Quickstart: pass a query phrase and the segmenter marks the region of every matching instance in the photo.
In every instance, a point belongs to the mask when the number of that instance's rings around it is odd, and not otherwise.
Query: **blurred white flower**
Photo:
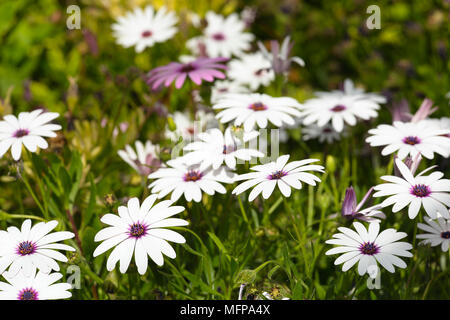
[[[38,109],[31,112],[22,112],[16,117],[13,115],[5,115],[0,123],[0,158],[11,148],[11,153],[14,160],[19,160],[22,152],[22,144],[31,152],[36,152],[38,146],[41,150],[48,148],[48,142],[42,137],[56,137],[56,133],[54,131],[62,129],[60,125],[48,123],[59,116],[59,113],[45,112],[41,109]]]
[[[129,145],[125,145],[125,150],[119,150],[118,155],[142,176],[148,176],[152,172],[156,170],[161,166],[161,162],[158,157],[159,149],[159,145],[153,145],[150,141],[146,141],[145,146],[140,140],[135,142],[136,151]]]
[[[126,15],[118,18],[117,22],[112,25],[113,32],[118,44],[119,44],[126,48],[134,46],[137,53],[141,52],[147,47],[151,47],[156,43],[165,41],[173,37],[177,31],[175,25],[178,20],[174,12],[168,12],[166,8],[162,7],[157,11],[150,5],[145,7],[145,9],[137,8],[131,12],[127,12]]]
[[[377,266],[377,262],[381,264],[385,269],[392,273],[395,272],[394,266],[401,268],[406,268],[406,263],[399,257],[412,257],[412,255],[408,250],[412,250],[412,245],[406,242],[397,242],[408,235],[403,232],[398,232],[394,229],[386,229],[380,233],[380,223],[371,222],[367,230],[360,222],[354,222],[353,225],[356,231],[345,227],[339,227],[338,229],[341,233],[334,234],[332,239],[326,241],[327,244],[333,244],[339,246],[327,251],[326,255],[338,254],[343,253],[334,263],[336,265],[343,263],[342,271],[347,271],[358,262],[358,272],[361,276],[365,274],[371,266]]]
[[[227,74],[228,78],[238,83],[249,86],[250,90],[256,91],[261,86],[267,86],[275,79],[275,75],[270,62],[261,52],[242,55],[239,59],[234,59],[229,62]]]
[[[166,126],[165,135],[166,137],[175,142],[181,137],[186,141],[193,141],[199,133],[204,131],[209,128],[217,127],[218,123],[215,117],[214,113],[206,112],[199,110],[196,114],[196,120],[191,120],[188,112],[180,112],[178,111],[173,114],[173,120],[176,126],[176,130],[174,131],[169,130],[168,126]]]
[[[305,141],[313,139],[318,139],[322,143],[325,141],[330,144],[341,139],[341,134],[334,129],[332,125],[328,124],[321,127],[315,124],[313,124],[302,128],[302,133],[303,133],[302,137]]]
[[[163,254],[172,259],[176,257],[176,253],[168,242],[185,243],[185,238],[176,232],[165,228],[170,227],[185,226],[189,223],[183,219],[173,218],[168,218],[185,210],[183,206],[172,206],[172,202],[167,200],[155,204],[157,197],[156,195],[151,195],[144,200],[140,206],[138,198],[132,198],[128,201],[127,206],[120,206],[118,209],[118,215],[109,213],[102,217],[101,221],[109,226],[99,231],[94,238],[96,242],[103,241],[94,251],[93,256],[96,257],[114,247],[107,261],[107,270],[112,271],[115,267],[118,261],[120,261],[120,272],[124,274],[127,270],[134,254],[136,266],[140,274],[145,274],[148,267],[148,255],[157,265],[162,266],[164,262]]]
[[[233,13],[226,17],[215,13],[211,11],[208,11],[205,17],[207,25],[203,33],[202,40],[206,47],[206,52],[209,57],[224,57],[229,58],[232,56],[239,56],[245,51],[249,50],[251,46],[251,42],[254,38],[253,34],[243,31],[246,27],[245,23],[241,20],[237,14]]]
[[[230,93],[249,93],[249,89],[239,83],[234,81],[224,80],[217,80],[219,81],[215,81],[213,86],[211,90],[211,101],[213,104],[216,103],[226,95]]]

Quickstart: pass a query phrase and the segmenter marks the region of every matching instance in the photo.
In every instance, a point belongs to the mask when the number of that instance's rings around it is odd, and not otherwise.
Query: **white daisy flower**
[[[41,272],[36,273],[35,269],[30,276],[26,277],[20,273],[13,277],[10,277],[9,273],[4,273],[3,276],[8,282],[0,282],[0,300],[47,300],[66,299],[71,297],[72,295],[70,291],[71,287],[71,284],[62,282],[59,283],[55,283],[64,276],[60,273],[54,273],[48,274]]]
[[[450,118],[448,117],[443,117],[438,119],[436,118],[429,118],[422,121],[428,122],[440,129],[443,130],[449,130],[450,126]],[[450,138],[450,133],[446,133],[445,136]]]
[[[267,86],[275,79],[275,75],[271,65],[271,61],[264,57],[264,55],[260,52],[243,55],[238,59],[233,59],[228,64],[227,78],[232,80],[238,83],[249,86],[250,90],[256,91],[261,86]]]
[[[410,155],[413,159],[418,153],[429,159],[434,159],[434,153],[437,153],[445,157],[449,157],[450,153],[450,138],[444,135],[450,134],[450,127],[443,129],[437,126],[433,122],[427,121],[421,121],[414,123],[411,122],[407,123],[396,121],[391,125],[383,124],[374,129],[367,131],[372,135],[365,140],[373,147],[385,146],[381,153],[383,156],[398,152],[398,158],[403,159]]]
[[[210,11],[206,14],[205,18],[207,22],[207,26],[204,31],[202,39],[206,47],[206,52],[209,57],[224,57],[228,58],[234,55],[239,56],[245,51],[249,50],[251,46],[251,42],[254,38],[254,35],[250,33],[244,32],[246,26],[244,22],[240,20],[238,15],[234,13],[226,17]]]
[[[320,127],[322,127],[329,123],[330,123],[337,132],[341,132],[344,128],[344,122],[351,126],[356,125],[358,119],[368,120],[378,116],[377,111],[381,106],[371,98],[368,98],[363,95],[349,95],[341,93],[337,94],[333,92],[329,93],[324,92],[322,93],[317,93],[318,97],[307,100],[303,105],[301,117],[304,117],[303,124],[306,126],[316,123]]]
[[[211,90],[211,101],[213,104],[216,103],[222,98],[226,95],[230,93],[249,93],[249,91],[246,87],[239,83],[234,81],[224,80],[215,81],[213,86]]]
[[[210,167],[204,170],[200,170],[200,165],[192,165],[186,164],[182,158],[178,158],[167,162],[168,168],[161,168],[147,177],[150,179],[157,179],[149,185],[152,193],[158,193],[158,198],[162,198],[171,193],[171,200],[176,201],[184,194],[185,199],[189,202],[193,200],[200,203],[202,196],[202,191],[212,196],[216,192],[226,194],[226,188],[219,182],[226,183],[232,183],[235,176],[236,175],[223,166],[215,170]]]
[[[125,16],[119,17],[117,22],[112,25],[114,35],[117,39],[117,43],[126,48],[134,46],[137,53],[141,52],[147,47],[151,47],[156,43],[165,41],[173,37],[177,31],[175,25],[178,20],[174,12],[167,12],[166,8],[162,7],[156,12],[152,6],[146,6],[145,9],[137,8],[132,12],[128,12]]]
[[[328,124],[321,127],[315,124],[313,124],[302,128],[302,134],[303,132],[302,138],[306,141],[314,139],[318,139],[320,143],[326,142],[330,144],[341,139],[341,134],[334,129],[332,125]]]
[[[42,137],[56,137],[54,131],[62,129],[60,125],[48,123],[59,116],[59,113],[45,112],[41,109],[38,109],[31,112],[22,112],[16,117],[13,115],[7,115],[3,117],[3,121],[0,121],[0,158],[11,148],[11,153],[14,160],[19,160],[22,152],[22,144],[31,152],[36,152],[38,146],[41,150],[48,148],[48,142]]]
[[[200,164],[200,170],[204,170],[211,165],[214,169],[218,169],[224,162],[229,168],[235,170],[237,159],[245,161],[249,161],[253,157],[263,157],[264,154],[254,149],[248,148],[244,148],[241,141],[237,137],[232,134],[231,128],[227,128],[223,134],[219,129],[214,128],[198,135],[199,140],[189,144],[183,149],[186,151],[192,151],[183,156],[183,159],[190,164]]]
[[[445,175],[441,172],[434,172],[427,176],[422,175],[434,167],[429,168],[414,177],[409,168],[400,160],[396,158],[395,163],[403,178],[394,176],[382,176],[381,179],[387,181],[388,183],[381,184],[374,187],[377,192],[372,196],[377,197],[390,196],[380,204],[384,207],[389,206],[394,204],[392,211],[397,212],[409,205],[408,213],[409,219],[414,219],[417,215],[421,207],[423,206],[427,214],[433,219],[441,215],[446,218],[450,218],[447,207],[445,206],[450,206],[450,179],[440,179]]]
[[[56,242],[73,238],[75,234],[65,231],[48,233],[57,226],[58,221],[54,220],[46,223],[41,222],[33,226],[31,220],[27,219],[23,223],[20,230],[16,227],[8,227],[6,231],[0,231],[0,275],[9,267],[9,276],[14,277],[21,269],[25,276],[30,276],[35,268],[47,274],[52,270],[59,271],[60,269],[58,264],[55,260],[66,262],[68,261],[67,257],[56,250],[76,251],[73,247]]]
[[[281,127],[283,124],[294,125],[295,121],[294,117],[299,117],[301,113],[297,110],[302,106],[294,99],[289,97],[272,97],[265,94],[254,93],[252,94],[230,94],[226,96],[213,106],[213,109],[223,109],[216,116],[223,124],[234,120],[234,125],[238,126],[243,125],[245,131],[251,131],[257,123],[259,128],[266,128],[269,121],[277,127]]]
[[[366,93],[363,88],[356,87],[351,79],[345,79],[344,81],[343,90],[332,90],[331,93],[340,96],[352,96],[357,98],[371,100],[376,103],[383,104],[387,102],[386,98],[380,94],[374,93]],[[316,96],[328,96],[331,92],[316,92]]]
[[[140,140],[135,142],[136,151],[129,145],[125,145],[125,150],[119,150],[118,153],[119,156],[142,176],[147,176],[161,166],[161,162],[158,157],[159,149],[159,145],[153,145],[150,141],[146,141],[145,146]]]
[[[93,256],[96,257],[101,254],[114,247],[107,261],[107,270],[112,271],[115,267],[118,261],[120,261],[120,272],[124,274],[127,270],[134,254],[136,264],[138,271],[141,275],[147,271],[148,265],[148,255],[157,265],[162,266],[164,262],[163,254],[172,259],[176,258],[176,253],[168,242],[185,243],[185,238],[176,232],[165,228],[169,227],[186,226],[188,222],[180,218],[168,218],[185,210],[183,206],[172,206],[172,201],[166,200],[155,204],[158,195],[149,195],[140,206],[138,198],[132,198],[128,201],[127,206],[119,206],[118,211],[118,215],[109,213],[103,216],[100,220],[110,226],[99,231],[94,238],[95,242],[103,241],[94,251]]]
[[[338,265],[343,263],[342,271],[347,271],[358,262],[358,272],[361,276],[365,274],[371,266],[377,266],[377,262],[381,264],[385,269],[392,273],[395,272],[394,266],[401,268],[406,268],[406,263],[399,257],[412,257],[412,255],[408,250],[412,250],[412,245],[406,242],[399,242],[397,241],[404,238],[408,235],[403,232],[398,232],[394,229],[386,229],[380,233],[380,224],[375,222],[370,223],[367,231],[362,223],[354,222],[353,225],[356,231],[345,227],[339,227],[338,229],[341,233],[334,234],[332,239],[326,241],[327,244],[333,244],[339,246],[327,251],[326,255],[338,254],[343,253],[340,257],[335,260],[334,264]]]
[[[181,137],[186,141],[193,141],[198,133],[202,132],[208,128],[216,127],[218,124],[213,113],[207,113],[199,109],[196,114],[196,120],[191,120],[188,112],[178,112],[178,111],[173,114],[173,120],[176,126],[176,131],[170,131],[167,125],[165,131],[165,136],[171,140],[175,142]]]
[[[261,192],[264,199],[268,199],[277,185],[284,197],[289,197],[291,194],[291,188],[298,189],[302,188],[302,182],[315,186],[317,182],[322,181],[313,174],[304,171],[309,171],[324,172],[324,167],[319,165],[311,165],[309,164],[320,160],[314,159],[309,159],[298,161],[288,162],[290,155],[282,155],[275,161],[262,165],[253,166],[249,169],[257,171],[240,175],[235,178],[235,181],[247,180],[236,187],[231,193],[238,195],[250,188],[254,187],[249,196],[249,201],[253,201]]]
[[[419,243],[424,245],[429,244],[432,246],[436,246],[441,245],[441,250],[444,252],[448,251],[450,243],[450,220],[442,218],[437,218],[437,222],[425,217],[426,224],[418,223],[418,228],[427,232],[428,233],[423,234],[419,234],[415,237],[419,239],[424,239]]]

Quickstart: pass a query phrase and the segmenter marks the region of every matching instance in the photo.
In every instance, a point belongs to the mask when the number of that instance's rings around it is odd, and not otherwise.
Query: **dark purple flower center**
[[[339,112],[343,111],[347,109],[346,106],[342,105],[341,106],[340,104],[335,106],[330,110],[334,112]]]
[[[405,144],[414,145],[418,144],[422,141],[416,136],[408,136],[403,139],[403,141]]]
[[[259,77],[263,75],[266,72],[270,70],[267,68],[263,68],[261,69],[260,69],[256,71],[255,70],[255,74],[254,72],[255,76]]]
[[[192,170],[188,172],[184,175],[184,181],[189,182],[189,181],[193,181],[193,182],[197,181],[201,179],[203,175],[202,172],[193,170]]]
[[[19,300],[38,300],[38,292],[32,288],[25,288],[19,292],[18,299]]]
[[[29,241],[23,241],[25,242],[21,242],[17,248],[17,252],[18,254],[23,256],[32,254],[34,253],[36,249],[36,245],[33,242]]]
[[[253,110],[256,111],[262,111],[267,110],[267,106],[260,102],[256,102],[256,103],[251,104],[248,108]]]
[[[373,255],[377,253],[378,253],[379,249],[374,243],[370,242],[366,242],[360,246],[360,250],[362,254],[369,255]]]
[[[333,131],[329,128],[325,128],[324,130],[323,128],[323,133],[330,133]]]
[[[146,30],[147,31],[143,31],[141,35],[144,39],[145,38],[152,36],[153,32],[152,34],[152,31]]]
[[[143,236],[147,233],[147,226],[138,222],[139,223],[135,223],[129,227],[129,233],[130,237],[139,238]]]
[[[223,148],[223,154],[228,154],[233,152],[237,149],[235,145],[224,145]]]
[[[225,35],[223,33],[219,32],[214,34],[213,33],[212,38],[217,41],[221,41],[225,40]]]
[[[180,70],[180,71],[184,73],[188,73],[193,71],[196,70],[196,67],[190,63],[183,65]]]
[[[441,238],[446,239],[450,239],[450,231],[446,231],[441,233]]]
[[[15,132],[13,136],[15,137],[18,138],[25,136],[29,134],[29,130],[25,129],[19,129],[16,131]]]
[[[287,172],[280,170],[275,172],[270,175],[269,175],[268,179],[272,180],[276,180],[281,178],[282,177],[287,175]]]
[[[412,195],[414,195],[421,198],[429,196],[431,193],[431,191],[429,187],[425,185],[422,184],[418,184],[418,185],[413,186],[410,191]]]

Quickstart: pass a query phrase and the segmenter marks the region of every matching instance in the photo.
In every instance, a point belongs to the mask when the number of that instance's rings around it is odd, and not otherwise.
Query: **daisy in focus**
[[[177,201],[183,194],[187,202],[193,201],[200,202],[202,198],[202,191],[209,195],[213,195],[217,192],[222,194],[226,194],[226,188],[220,183],[233,183],[235,175],[226,168],[222,166],[215,170],[210,167],[204,170],[200,170],[200,165],[193,165],[187,164],[181,157],[167,162],[167,168],[161,168],[147,177],[156,180],[149,185],[152,193],[156,193],[160,199],[171,193],[171,201]]]
[[[303,124],[306,126],[316,123],[320,128],[330,123],[336,132],[341,132],[344,128],[344,124],[351,126],[356,125],[358,119],[367,120],[377,117],[380,107],[379,102],[374,101],[372,97],[368,97],[363,94],[359,95],[349,94],[340,91],[338,92],[319,92],[315,94],[319,97],[310,99],[304,102],[302,109]]]
[[[226,17],[215,13],[211,11],[208,11],[205,17],[207,24],[202,36],[201,39],[205,46],[206,52],[209,57],[220,57],[218,56],[229,58],[232,56],[240,56],[245,51],[249,50],[251,46],[251,42],[254,38],[253,34],[244,31],[246,27],[245,23],[239,19],[239,17],[235,12]]]
[[[203,170],[210,166],[217,170],[224,162],[230,169],[235,169],[237,160],[248,161],[252,159],[252,157],[263,157],[264,154],[254,149],[242,147],[242,141],[232,134],[231,128],[227,128],[223,134],[219,129],[214,128],[198,135],[199,140],[191,143],[184,147],[184,150],[189,152],[182,157],[188,164],[200,164],[200,170]]]
[[[438,218],[434,221],[426,217],[425,218],[426,224],[418,223],[418,228],[428,233],[419,234],[415,237],[418,239],[424,239],[419,243],[424,245],[429,244],[432,246],[436,246],[441,245],[441,250],[444,252],[448,251],[450,243],[450,220],[442,218]]]
[[[289,197],[291,194],[291,188],[298,189],[302,189],[302,182],[315,186],[317,182],[321,181],[318,177],[305,171],[324,172],[324,167],[319,165],[310,165],[318,159],[309,159],[298,161],[288,162],[290,155],[282,155],[275,161],[262,165],[253,166],[250,169],[257,172],[253,172],[240,175],[235,178],[235,181],[247,180],[235,188],[231,193],[238,195],[253,187],[252,191],[250,192],[248,200],[253,201],[261,192],[264,199],[268,199],[277,185],[284,197]]]
[[[31,220],[27,219],[23,223],[20,230],[16,227],[8,227],[6,231],[0,231],[0,275],[9,267],[8,273],[12,277],[16,276],[21,270],[25,276],[30,276],[37,267],[41,272],[49,274],[52,270],[59,271],[60,269],[58,264],[55,260],[63,262],[69,261],[66,256],[56,250],[76,251],[73,247],[63,244],[57,242],[61,241],[71,239],[75,236],[72,232],[65,231],[50,233],[59,223],[55,220],[46,223],[41,222],[33,226]]]
[[[142,275],[147,271],[148,265],[148,255],[157,265],[162,266],[164,262],[163,254],[172,259],[176,257],[176,253],[168,242],[185,243],[185,238],[178,233],[165,228],[169,227],[186,226],[188,222],[180,218],[169,218],[185,210],[183,206],[172,206],[172,202],[167,200],[155,204],[157,197],[156,195],[151,195],[144,200],[140,206],[138,198],[132,198],[128,201],[127,206],[120,206],[118,209],[118,215],[109,213],[103,216],[100,220],[110,226],[99,231],[96,235],[94,241],[98,242],[103,241],[94,251],[93,256],[96,257],[114,247],[107,260],[107,270],[112,271],[120,260],[120,265],[119,269],[122,274],[126,272],[134,255],[135,262],[139,273]]]
[[[425,120],[417,122],[410,122],[406,123],[397,121],[391,125],[383,124],[374,129],[367,131],[372,135],[365,140],[373,147],[384,146],[381,154],[384,156],[397,152],[399,158],[403,159],[410,155],[413,159],[418,153],[429,159],[434,159],[434,153],[438,153],[444,157],[450,157],[450,137],[445,136],[450,134],[450,126],[445,129],[428,120]]]
[[[412,245],[406,242],[399,242],[397,241],[404,238],[408,235],[403,232],[399,232],[391,228],[380,232],[380,223],[370,223],[367,230],[362,223],[354,222],[353,226],[356,231],[345,227],[339,227],[338,229],[341,233],[334,234],[332,239],[326,241],[327,244],[337,245],[338,246],[327,251],[325,255],[339,254],[343,254],[333,262],[336,266],[343,263],[342,271],[346,272],[358,262],[358,272],[361,276],[365,274],[371,266],[377,266],[377,262],[381,264],[385,269],[392,273],[396,272],[394,266],[401,268],[406,268],[406,263],[398,257],[412,257],[412,254],[408,251],[412,249]]]
[[[425,172],[429,171],[432,167],[425,170],[414,177],[412,172],[400,159],[396,159],[395,164],[403,177],[391,176],[382,176],[381,179],[388,182],[374,187],[377,192],[372,196],[376,197],[389,196],[380,204],[384,207],[394,205],[392,211],[397,212],[408,206],[408,215],[410,219],[414,219],[419,212],[422,206],[428,215],[433,219],[442,216],[446,218],[450,218],[447,207],[450,206],[450,179],[441,179],[444,175],[442,172],[436,171],[427,176],[423,176]]]
[[[13,115],[5,115],[0,123],[0,158],[11,148],[11,153],[14,160],[19,160],[22,152],[22,145],[31,152],[36,152],[38,147],[42,149],[48,148],[48,142],[42,137],[56,137],[56,133],[54,131],[62,129],[60,125],[48,123],[59,116],[59,113],[45,112],[41,109],[38,109],[31,112],[22,112],[16,117]]]
[[[148,73],[146,82],[154,91],[163,84],[166,88],[173,82],[175,82],[175,88],[180,89],[183,85],[188,76],[195,84],[200,85],[203,81],[212,82],[216,78],[221,79],[225,79],[225,74],[219,70],[228,68],[222,63],[228,60],[227,58],[218,57],[216,58],[209,58],[201,57],[191,62],[183,63],[172,62],[167,65],[155,68]]]
[[[299,117],[300,113],[298,109],[302,106],[295,99],[288,97],[272,97],[265,94],[254,93],[252,94],[230,94],[226,96],[213,106],[213,109],[224,109],[215,116],[223,123],[227,123],[231,121],[237,126],[243,125],[245,131],[251,131],[256,125],[260,128],[266,128],[269,121],[278,128],[284,124],[291,125],[295,125],[295,117]]]
[[[144,8],[146,9],[136,8],[133,12],[129,12],[124,16],[118,18],[117,22],[112,25],[113,32],[118,44],[126,48],[134,46],[137,53],[142,52],[146,47],[151,47],[156,43],[165,41],[173,37],[177,31],[175,25],[178,20],[174,12],[167,12],[167,8],[161,7],[157,12],[151,5]]]
[[[125,145],[125,150],[119,150],[118,155],[135,170],[142,176],[148,176],[152,172],[156,170],[161,166],[161,162],[158,157],[159,149],[159,145],[153,145],[150,141],[146,141],[145,145],[140,141],[135,141],[135,150],[129,145]]]
[[[55,283],[64,276],[60,273],[54,273],[48,274],[41,272],[36,273],[35,269],[29,277],[24,277],[21,273],[11,278],[6,272],[2,275],[8,282],[0,282],[0,300],[53,300],[70,298],[72,295],[70,291],[71,287],[71,284],[63,282]]]
[[[365,209],[361,209],[365,203],[369,198],[374,188],[369,189],[369,190],[359,204],[357,203],[356,194],[352,186],[347,188],[345,196],[342,207],[342,216],[347,219],[357,219],[362,221],[371,222],[380,222],[379,218],[383,219],[387,217],[379,210],[383,207],[380,205],[376,205]]]
[[[231,60],[228,65],[229,69],[227,73],[228,78],[242,85],[248,86],[252,91],[256,91],[261,86],[267,86],[276,78],[270,61],[260,52],[243,55],[238,59]]]

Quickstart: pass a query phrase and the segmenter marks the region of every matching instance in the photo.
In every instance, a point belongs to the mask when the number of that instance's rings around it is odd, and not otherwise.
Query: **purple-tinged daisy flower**
[[[379,210],[383,207],[380,205],[376,205],[365,209],[361,209],[364,204],[369,198],[373,190],[371,187],[362,200],[358,205],[357,203],[356,194],[352,186],[347,189],[342,208],[342,217],[349,219],[357,219],[368,222],[380,222],[379,218],[385,219],[385,215]]]
[[[397,242],[408,235],[403,232],[398,232],[394,229],[386,229],[380,233],[380,223],[370,223],[368,230],[359,222],[354,222],[353,225],[356,231],[345,227],[339,227],[338,229],[341,233],[334,234],[332,239],[326,241],[327,244],[333,244],[339,246],[327,251],[325,255],[339,254],[344,253],[335,260],[334,264],[337,265],[343,263],[342,271],[347,271],[358,262],[358,273],[362,276],[368,271],[371,266],[377,266],[377,262],[381,264],[385,269],[392,273],[395,272],[394,266],[401,268],[406,268],[406,263],[398,257],[412,257],[412,255],[408,250],[412,250],[412,245],[406,242]]]
[[[135,142],[136,151],[129,145],[125,145],[125,150],[119,150],[118,153],[119,156],[142,176],[148,176],[152,172],[156,171],[161,165],[158,155],[159,151],[159,145],[153,145],[150,141],[146,141],[145,146],[140,140]]]
[[[177,89],[181,88],[188,76],[195,84],[200,85],[202,81],[212,82],[216,78],[223,79],[225,78],[225,74],[217,69],[228,69],[223,63],[229,59],[220,57],[216,58],[209,58],[201,57],[191,62],[183,64],[183,63],[172,62],[165,66],[158,67],[152,70],[148,73],[147,84],[154,90],[163,85],[167,87],[174,81]]]
[[[54,273],[48,274],[34,270],[32,274],[27,278],[20,273],[13,277],[12,277],[7,273],[2,274],[7,281],[8,282],[0,282],[0,300],[47,300],[66,299],[71,297],[72,295],[69,290],[71,289],[71,284],[62,282],[58,283],[54,283],[64,276],[60,273]]]
[[[41,222],[33,226],[31,220],[27,219],[23,223],[20,230],[16,227],[10,227],[5,231],[0,231],[0,275],[9,267],[8,272],[12,278],[21,271],[26,276],[30,276],[35,268],[47,274],[52,270],[59,271],[60,269],[58,264],[55,260],[66,262],[68,261],[67,257],[56,250],[76,251],[73,247],[63,244],[57,242],[64,240],[74,238],[74,233],[65,231],[50,233],[59,223],[55,220],[46,223]]]
[[[423,174],[433,168],[433,167],[427,169],[415,176],[414,177],[409,168],[400,160],[396,158],[395,162],[402,177],[390,176],[382,176],[381,179],[389,182],[378,185],[373,189],[377,191],[374,195],[374,197],[390,196],[381,203],[383,207],[394,205],[392,211],[397,212],[408,206],[408,215],[410,219],[414,219],[417,215],[422,206],[423,206],[427,214],[433,219],[442,216],[446,218],[450,218],[447,207],[445,206],[450,206],[450,179],[441,179],[444,175],[443,173],[436,171],[425,177]]]
[[[281,45],[275,40],[270,41],[271,51],[270,53],[261,41],[257,43],[260,50],[266,58],[271,61],[273,71],[277,74],[287,75],[290,69],[292,61],[300,66],[305,67],[305,61],[299,57],[291,57],[291,53],[294,43],[290,40],[290,36],[286,36]]]
[[[93,256],[96,257],[101,254],[114,247],[107,261],[107,270],[112,271],[115,267],[118,261],[120,261],[120,272],[125,274],[130,264],[133,254],[139,274],[145,274],[148,267],[148,255],[157,265],[162,266],[164,262],[163,254],[172,259],[176,257],[176,253],[168,242],[185,243],[185,238],[178,233],[165,228],[169,227],[186,226],[188,222],[180,218],[168,218],[185,210],[183,206],[172,206],[172,201],[162,201],[156,204],[157,195],[151,195],[145,199],[140,206],[138,198],[132,198],[128,201],[127,206],[119,206],[117,215],[109,213],[102,217],[101,221],[110,226],[99,231],[96,235],[94,241],[98,242],[103,241],[94,251]]]
[[[240,175],[234,181],[247,180],[235,188],[231,193],[238,195],[250,188],[254,187],[250,193],[249,197],[249,201],[253,201],[261,192],[264,199],[268,199],[277,185],[284,197],[289,197],[291,194],[291,188],[298,189],[302,188],[302,182],[315,186],[317,182],[321,181],[318,177],[305,171],[325,172],[323,166],[310,164],[319,160],[309,159],[299,161],[295,161],[288,163],[289,155],[281,156],[275,161],[262,165],[253,166],[250,170],[257,171]]]

